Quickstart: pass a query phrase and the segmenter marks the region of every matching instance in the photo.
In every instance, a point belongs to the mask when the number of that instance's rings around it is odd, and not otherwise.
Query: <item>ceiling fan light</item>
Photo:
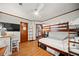
[[[36,15],[40,14],[38,12],[34,12],[35,16]]]

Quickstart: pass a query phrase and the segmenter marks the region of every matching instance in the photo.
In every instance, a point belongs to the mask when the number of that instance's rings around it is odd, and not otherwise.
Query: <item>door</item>
[[[41,37],[42,37],[42,28],[43,28],[42,24],[36,24],[36,37],[37,39]]]
[[[28,40],[28,23],[21,22],[20,25],[20,31],[21,43],[23,42],[27,42]]]

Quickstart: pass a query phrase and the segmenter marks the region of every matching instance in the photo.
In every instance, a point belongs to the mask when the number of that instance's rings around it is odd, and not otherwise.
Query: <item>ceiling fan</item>
[[[44,3],[39,3],[41,4],[37,3],[40,4],[36,7],[38,8],[35,8],[32,12],[34,13],[32,14],[38,15],[40,11],[44,8]],[[19,3],[20,6],[23,6],[23,3]]]
[[[34,11],[34,14],[37,15],[38,15],[40,11],[44,8],[44,4],[42,3],[40,4],[39,5]]]
[[[22,4],[24,3],[19,3],[20,6],[24,5]]]

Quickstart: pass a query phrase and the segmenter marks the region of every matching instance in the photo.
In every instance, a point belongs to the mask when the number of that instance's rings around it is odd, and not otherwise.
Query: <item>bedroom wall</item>
[[[21,21],[25,22],[29,22],[27,20],[16,17],[11,16],[1,13],[0,14],[0,22],[5,22],[9,23],[20,24]]]
[[[71,22],[71,25],[79,25],[79,18],[75,19],[75,20]]]
[[[43,24],[44,25],[54,24],[61,23],[69,21],[71,23],[77,19],[78,17],[79,19],[79,10],[78,10],[76,11],[75,11],[71,13],[66,14],[62,16],[52,19],[47,20],[49,21],[44,21]]]

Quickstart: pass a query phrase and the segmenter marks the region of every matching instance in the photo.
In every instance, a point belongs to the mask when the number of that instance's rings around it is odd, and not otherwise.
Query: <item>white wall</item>
[[[69,24],[73,25],[79,25],[79,18],[76,19]]]
[[[0,22],[5,22],[9,23],[20,24],[21,21],[25,22],[29,22],[28,21],[20,18],[11,16],[1,13],[0,14]]]
[[[53,19],[49,19],[49,20],[42,23],[45,25],[54,24],[61,23],[69,21],[70,23],[78,18],[79,18],[79,10],[74,12],[58,17]]]

